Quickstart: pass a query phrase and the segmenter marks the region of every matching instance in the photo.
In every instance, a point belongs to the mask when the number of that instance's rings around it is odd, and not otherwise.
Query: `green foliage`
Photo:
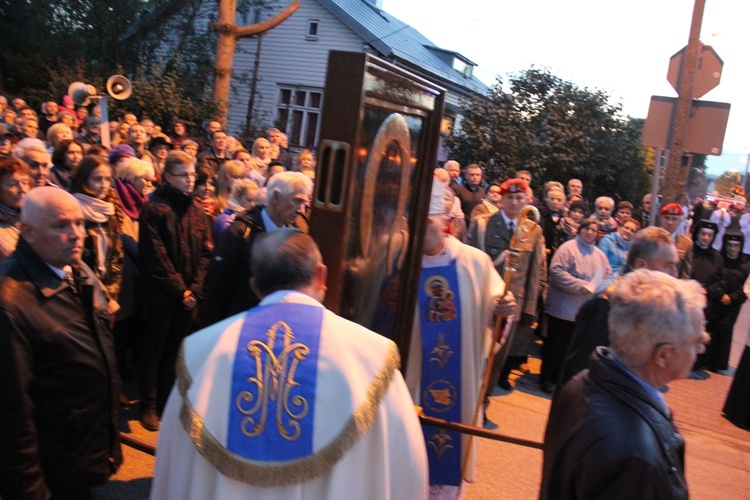
[[[691,165],[688,175],[686,190],[690,200],[699,197],[705,196],[709,182],[706,177],[706,155],[698,154],[693,154]]]
[[[740,172],[725,172],[715,179],[715,188],[719,195],[731,197],[732,196],[732,191],[737,185],[741,184],[742,178]]]
[[[98,72],[106,74],[112,67],[128,62],[127,46],[119,43],[120,36],[136,18],[145,3],[140,0],[97,1],[89,0],[0,0],[0,16],[3,20],[3,35],[0,39],[0,69],[4,90],[14,94],[35,95],[31,90],[45,90],[49,67],[53,64],[57,68],[75,64],[77,60],[82,59]]]
[[[214,114],[215,108],[211,95],[206,92],[190,95],[183,83],[183,77],[177,69],[163,70],[161,66],[150,67],[150,73],[141,77],[133,82],[133,94],[128,100],[116,102],[120,109],[134,112],[138,116],[142,118],[149,118],[166,128],[172,120],[178,117],[186,121],[189,130],[197,132],[202,120]]]
[[[509,91],[504,90],[501,78],[491,89],[488,97],[477,96],[462,106],[463,119],[446,142],[454,157],[461,163],[483,162],[489,180],[504,180],[520,169],[530,170],[536,187],[550,180],[566,181],[571,178],[580,178],[584,183],[587,196],[592,199],[598,195],[607,194],[631,200],[640,199],[648,190],[650,169],[645,160],[645,150],[639,145],[643,121],[623,118],[620,104],[611,104],[605,92],[578,87],[543,70],[531,68],[509,78]]]

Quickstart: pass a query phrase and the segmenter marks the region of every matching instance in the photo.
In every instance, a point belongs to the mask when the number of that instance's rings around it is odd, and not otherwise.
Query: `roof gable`
[[[457,58],[467,64],[475,66],[469,59],[455,52],[438,47],[414,28],[382,10],[376,8],[365,0],[317,0],[327,9],[362,38],[364,42],[372,46],[386,58],[398,59],[415,66],[468,90],[484,94],[489,88],[474,76],[467,78],[453,68],[453,59]]]

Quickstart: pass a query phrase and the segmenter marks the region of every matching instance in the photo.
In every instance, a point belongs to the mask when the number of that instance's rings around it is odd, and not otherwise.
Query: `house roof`
[[[469,59],[455,52],[438,47],[414,28],[364,0],[317,0],[322,5],[354,31],[386,58],[398,60],[432,74],[461,88],[486,95],[488,87],[474,76],[467,78],[452,67],[453,55],[466,63],[474,65]]]

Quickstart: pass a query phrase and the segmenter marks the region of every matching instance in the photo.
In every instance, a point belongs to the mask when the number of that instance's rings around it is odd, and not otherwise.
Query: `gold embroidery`
[[[284,439],[291,441],[297,441],[301,435],[301,426],[298,421],[306,417],[309,411],[309,403],[304,397],[298,396],[290,397],[292,389],[300,385],[294,378],[299,363],[305,360],[311,349],[300,343],[291,343],[295,336],[287,323],[279,321],[270,328],[267,333],[268,345],[256,339],[249,342],[247,348],[250,357],[255,360],[256,375],[246,380],[257,389],[257,397],[250,391],[241,391],[235,401],[235,406],[245,417],[241,423],[241,430],[247,437],[255,437],[263,433],[266,425],[269,401],[276,401],[276,428]],[[280,328],[284,329],[283,349],[278,358],[274,353],[277,333]]]
[[[429,389],[429,391],[432,395],[436,403],[445,405],[447,406],[451,404],[451,394],[450,389]]]
[[[450,346],[444,343],[445,335],[443,334],[439,334],[437,340],[437,344],[435,348],[434,347],[430,354],[436,354],[436,357],[432,357],[428,360],[437,362],[441,369],[445,369],[445,368],[450,357],[455,353],[450,347]]]
[[[433,435],[427,443],[429,447],[433,448],[438,458],[438,459],[442,459],[443,454],[447,451],[456,448],[448,442],[452,441],[452,437],[443,429],[439,429],[438,432]]]
[[[328,473],[373,425],[380,403],[386,392],[394,373],[400,367],[400,357],[396,345],[391,343],[384,363],[377,376],[368,389],[367,397],[364,403],[356,409],[340,434],[331,442],[316,453],[304,458],[281,463],[277,462],[263,462],[246,459],[230,452],[204,427],[202,418],[194,409],[189,400],[189,390],[193,382],[185,364],[183,342],[177,362],[177,383],[183,402],[180,418],[184,429],[192,440],[198,452],[222,474],[230,478],[244,483],[262,487],[272,487],[303,483]]]

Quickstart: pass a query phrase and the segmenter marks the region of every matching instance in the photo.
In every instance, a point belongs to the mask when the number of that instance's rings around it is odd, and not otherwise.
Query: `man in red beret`
[[[683,219],[685,213],[683,207],[677,203],[669,203],[661,208],[659,215],[660,226],[668,232],[674,240],[677,248],[679,260],[684,261],[686,254],[692,249],[692,240],[688,237],[682,234],[678,234],[678,228]]]
[[[511,370],[525,363],[533,334],[531,326],[536,320],[536,313],[539,291],[544,285],[546,278],[546,259],[544,238],[541,226],[536,226],[533,231],[524,234],[518,243],[519,255],[515,273],[509,287],[517,302],[514,318],[514,323],[509,337],[510,345],[507,360],[503,366],[500,359],[493,368],[493,375],[487,390],[489,395],[496,384],[507,391],[512,388],[508,379]],[[471,223],[467,237],[467,243],[482,250],[490,256],[498,272],[503,276],[507,262],[507,252],[522,208],[531,202],[527,182],[519,177],[504,182],[500,189],[502,197],[500,204],[501,209],[494,214],[481,215]]]

